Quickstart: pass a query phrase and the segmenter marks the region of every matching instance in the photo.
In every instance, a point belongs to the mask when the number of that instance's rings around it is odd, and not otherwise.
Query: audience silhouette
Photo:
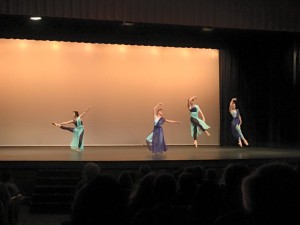
[[[110,176],[106,175],[100,175],[96,177],[89,183],[79,192],[74,204],[73,210],[71,216],[72,225],[87,225],[102,224],[121,225],[125,225],[129,224],[127,210],[127,205],[126,198],[119,183],[115,179]]]
[[[74,203],[71,214],[71,220],[61,224],[76,225],[106,224],[111,225],[163,225],[167,224],[178,225],[227,225],[300,225],[300,175],[298,166],[292,167],[286,164],[272,163],[262,165],[252,169],[242,163],[229,164],[223,170],[222,178],[217,175],[222,173],[222,168],[205,168],[198,166],[178,169],[172,172],[162,169],[155,171],[147,166],[142,166],[136,171],[137,177],[132,173],[123,170],[116,178],[110,175],[103,175],[97,163],[88,163],[84,166],[83,179],[79,182],[77,191],[74,195]],[[9,217],[13,199],[21,193],[14,183],[10,171],[5,171],[2,175],[2,182],[0,182],[0,225],[17,224],[15,220]]]

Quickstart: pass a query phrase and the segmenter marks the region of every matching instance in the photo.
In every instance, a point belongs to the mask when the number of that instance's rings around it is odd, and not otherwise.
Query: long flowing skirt
[[[196,135],[198,136],[202,134],[203,132],[204,131],[200,129],[199,125],[205,130],[209,129],[211,127],[204,122],[204,121],[199,118],[198,118],[191,117],[190,127],[191,129],[191,136],[194,137],[195,137],[195,135],[194,131],[195,127],[197,127],[197,131]],[[195,120],[196,118],[197,123],[193,122],[192,121]],[[193,118],[193,120],[191,119]]]
[[[80,149],[82,152],[84,149],[84,137],[83,139],[84,130],[83,126],[77,126],[79,127],[75,127],[73,131],[73,137],[70,145],[71,149],[76,150],[76,149]]]
[[[154,127],[153,131],[150,134],[146,139],[146,142],[149,150],[156,154],[160,154],[166,151],[167,151],[167,147],[165,143],[163,131],[162,127]]]

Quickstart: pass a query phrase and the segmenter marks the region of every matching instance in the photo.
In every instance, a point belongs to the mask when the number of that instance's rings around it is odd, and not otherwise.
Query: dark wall
[[[12,15],[43,16],[49,17],[68,18],[86,19],[112,21],[123,21],[139,23],[165,24],[195,26],[201,26],[221,28],[281,31],[300,31],[300,22],[299,18],[300,2],[296,0],[198,0],[107,0],[66,0],[62,1],[56,0],[2,0],[0,3],[0,14]]]

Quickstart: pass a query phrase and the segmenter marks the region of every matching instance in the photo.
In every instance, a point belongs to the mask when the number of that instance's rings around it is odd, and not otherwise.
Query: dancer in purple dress
[[[234,137],[238,142],[238,144],[241,148],[243,146],[242,142],[242,140],[247,147],[249,144],[247,140],[245,138],[241,130],[242,119],[239,111],[236,107],[236,104],[237,98],[232,98],[229,105],[229,111],[232,117],[231,126],[232,133]]]
[[[154,122],[154,129],[146,139],[146,142],[149,149],[151,151],[155,154],[161,154],[168,149],[165,143],[164,137],[163,130],[162,126],[164,122],[175,123],[181,124],[180,123],[180,121],[169,120],[162,117],[163,111],[160,107],[160,109],[156,109],[164,104],[160,103],[159,104],[155,106],[153,110]]]

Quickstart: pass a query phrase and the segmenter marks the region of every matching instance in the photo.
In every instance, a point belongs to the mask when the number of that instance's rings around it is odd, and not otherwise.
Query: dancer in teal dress
[[[155,154],[161,154],[166,151],[167,151],[167,147],[165,143],[163,131],[162,126],[164,122],[175,123],[181,124],[180,123],[180,121],[169,120],[162,117],[163,112],[162,109],[156,109],[164,104],[160,103],[159,104],[155,106],[153,110],[154,122],[154,128],[152,132],[150,133],[146,139],[146,142],[149,149],[151,151]]]
[[[245,138],[243,134],[241,129],[242,119],[239,111],[236,107],[236,104],[237,98],[232,98],[229,105],[229,113],[230,113],[232,117],[231,126],[231,130],[234,137],[238,142],[239,147],[243,147],[242,140],[247,147],[249,145],[248,141]]]
[[[73,137],[70,145],[71,149],[81,152],[84,150],[84,137],[83,139],[84,131],[84,127],[81,118],[90,110],[90,106],[88,109],[81,114],[79,115],[78,111],[73,111],[73,120],[67,121],[68,122],[56,123],[51,123],[54,125],[61,128],[62,129],[67,130],[73,133]],[[75,127],[67,127],[61,125],[71,124],[74,123]]]
[[[194,144],[197,149],[198,146],[197,137],[204,132],[209,136],[210,136],[210,133],[206,130],[210,128],[205,122],[205,119],[204,115],[198,105],[195,104],[195,101],[197,98],[198,97],[194,96],[188,99],[188,106],[190,113],[190,120],[191,130],[191,134],[194,140]],[[198,115],[200,112],[202,119],[199,118]]]

